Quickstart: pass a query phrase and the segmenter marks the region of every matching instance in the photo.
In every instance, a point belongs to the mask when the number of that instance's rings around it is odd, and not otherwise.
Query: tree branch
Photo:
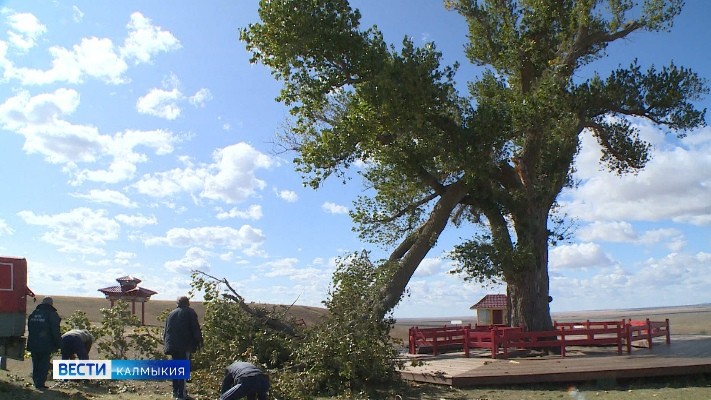
[[[596,44],[606,44],[624,38],[636,30],[645,26],[641,21],[632,21],[626,23],[621,29],[615,32],[611,33],[604,31],[599,31],[589,34],[589,26],[580,26],[576,35],[576,39],[570,49],[562,49],[558,51],[559,55],[565,54],[563,61],[563,65],[573,69],[575,68],[575,62],[585,54],[589,54],[589,50]]]
[[[278,319],[273,318],[264,311],[259,309],[253,308],[246,304],[244,299],[230,284],[226,278],[219,279],[211,275],[201,271],[194,271],[200,274],[212,279],[225,285],[231,293],[223,293],[223,297],[231,300],[237,304],[244,312],[263,323],[273,329],[284,333],[290,336],[294,337],[298,336],[296,330],[290,325]]]

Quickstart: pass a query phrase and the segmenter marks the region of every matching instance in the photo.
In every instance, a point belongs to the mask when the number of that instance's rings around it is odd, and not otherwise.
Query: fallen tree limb
[[[245,312],[254,318],[260,321],[269,327],[273,329],[293,337],[299,336],[296,330],[292,325],[270,315],[264,310],[252,307],[246,303],[243,297],[230,285],[229,281],[225,278],[220,279],[216,277],[201,271],[194,271],[202,275],[225,285],[225,287],[232,293],[223,293],[222,296],[233,301]]]

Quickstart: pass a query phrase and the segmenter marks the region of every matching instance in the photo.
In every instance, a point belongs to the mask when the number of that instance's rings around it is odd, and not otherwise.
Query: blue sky
[[[303,187],[291,161],[295,154],[279,152],[275,135],[287,125],[288,111],[274,100],[280,87],[263,65],[249,65],[249,55],[238,39],[238,29],[257,20],[257,1],[21,1],[0,1],[0,147],[0,177],[6,191],[0,198],[0,253],[29,259],[29,286],[39,294],[99,296],[98,288],[114,285],[117,277],[129,274],[143,279],[142,286],[160,292],[153,298],[169,300],[187,292],[193,267],[227,279],[249,301],[320,306],[325,299],[336,257],[365,247],[381,257],[386,251],[358,241],[347,212],[363,187],[359,181],[330,180],[318,191]],[[562,210],[575,219],[575,239],[550,250],[552,311],[679,305],[711,302],[711,199],[711,128],[697,129],[681,141],[640,120],[641,134],[655,146],[654,158],[639,175],[618,177],[598,167],[599,151],[589,135],[583,136],[583,148],[577,160],[579,187],[561,194]],[[465,22],[455,13],[446,11],[439,1],[408,0],[352,2],[363,13],[362,26],[378,25],[388,42],[399,43],[406,34],[420,44],[434,40],[446,63],[461,62],[457,80],[462,88],[481,71],[464,60]],[[711,14],[711,2],[690,0],[671,33],[637,33],[610,48],[609,57],[580,72],[580,80],[597,70],[602,76],[619,64],[627,65],[636,56],[642,66],[674,63],[690,67],[709,80],[710,29],[706,17]],[[463,316],[486,293],[504,292],[502,288],[471,285],[446,272],[451,268],[445,254],[457,238],[471,236],[472,226],[456,230],[451,226],[408,285],[410,294],[395,311],[396,317]],[[709,108],[711,96],[697,104]]]

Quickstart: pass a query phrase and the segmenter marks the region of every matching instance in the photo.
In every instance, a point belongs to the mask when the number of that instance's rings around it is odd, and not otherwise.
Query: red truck
[[[23,258],[7,257],[0,256],[0,364],[4,364],[4,357],[20,360],[24,360],[25,344],[25,336],[27,296],[34,296],[27,286],[27,260]]]

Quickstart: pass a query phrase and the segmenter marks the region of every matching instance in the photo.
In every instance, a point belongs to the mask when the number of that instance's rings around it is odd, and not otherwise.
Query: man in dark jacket
[[[203,340],[201,330],[196,312],[189,305],[189,299],[185,296],[178,298],[177,305],[178,307],[169,314],[166,320],[164,335],[164,353],[170,355],[173,360],[190,360],[190,354],[202,347]],[[177,399],[188,399],[185,384],[185,380],[173,380],[173,396]]]
[[[68,360],[77,358],[80,360],[89,360],[89,353],[94,341],[93,335],[87,329],[72,329],[61,336],[61,355],[63,360]]]
[[[31,354],[33,369],[32,376],[35,388],[42,390],[48,387],[45,385],[50,367],[50,361],[52,353],[59,349],[61,340],[60,331],[60,318],[56,310],[53,305],[53,299],[50,297],[45,297],[28,318],[28,328],[27,349]]]
[[[266,400],[270,384],[268,377],[263,371],[251,363],[239,361],[235,361],[226,368],[226,372],[222,384],[220,400],[236,400],[245,397],[249,400]]]

